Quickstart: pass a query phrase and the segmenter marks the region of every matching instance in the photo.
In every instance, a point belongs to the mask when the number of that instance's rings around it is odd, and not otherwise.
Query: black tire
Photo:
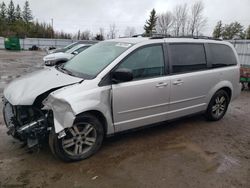
[[[87,158],[91,156],[97,152],[100,148],[102,144],[104,136],[104,130],[102,125],[98,118],[91,114],[86,113],[76,118],[74,125],[70,128],[65,129],[66,136],[60,139],[59,139],[57,134],[52,130],[49,137],[49,143],[52,153],[57,157],[62,160],[66,162],[72,162],[82,160]],[[79,133],[75,135],[71,134],[73,129],[74,134],[78,132]],[[90,134],[92,134],[92,137],[86,137]],[[78,131],[74,130],[76,126]],[[70,146],[73,142],[75,145]],[[88,144],[93,144],[90,146],[86,145]],[[88,131],[92,128],[91,132]],[[75,151],[71,151],[71,149],[74,150]],[[92,126],[89,128],[87,127]]]
[[[230,100],[228,93],[224,90],[220,90],[216,92],[210,101],[205,115],[206,115],[207,120],[212,121],[217,121],[223,118],[227,110]],[[221,102],[224,97],[225,100],[222,102]],[[218,105],[218,100],[220,101]]]

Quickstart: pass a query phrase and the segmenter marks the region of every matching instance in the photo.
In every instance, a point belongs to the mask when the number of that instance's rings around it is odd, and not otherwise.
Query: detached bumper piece
[[[40,146],[42,141],[46,138],[49,132],[48,123],[49,111],[43,111],[32,106],[12,106],[8,101],[4,101],[4,107],[3,112],[5,123],[8,129],[7,134],[11,135],[15,138],[27,144],[28,147],[31,148],[38,146]]]

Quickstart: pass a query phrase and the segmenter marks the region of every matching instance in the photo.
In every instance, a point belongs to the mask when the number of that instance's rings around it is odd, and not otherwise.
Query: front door
[[[114,84],[112,86],[112,95],[113,111],[114,123],[116,131],[120,131],[129,129],[165,120],[166,118],[166,114],[168,111],[168,107],[170,92],[170,79],[166,76],[165,71],[165,65],[164,60],[163,49],[162,44],[153,44],[155,45],[146,46],[138,49],[133,52],[127,57],[118,65],[117,69],[122,68],[126,68],[132,70],[134,78],[132,81],[122,83]]]

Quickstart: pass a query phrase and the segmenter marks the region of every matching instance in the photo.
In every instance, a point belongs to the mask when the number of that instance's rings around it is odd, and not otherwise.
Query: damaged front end
[[[4,120],[6,125],[8,129],[8,134],[13,136],[15,138],[27,144],[28,147],[31,148],[36,146],[40,146],[45,139],[47,138],[49,131],[50,131],[53,124],[53,115],[52,111],[46,110],[42,110],[39,108],[35,106],[30,106],[22,105],[24,106],[19,105],[15,106],[13,105],[5,99],[4,100],[4,106],[3,110]]]

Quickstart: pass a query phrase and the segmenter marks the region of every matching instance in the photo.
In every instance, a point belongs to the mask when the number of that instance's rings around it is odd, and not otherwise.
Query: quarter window
[[[212,66],[214,68],[228,66],[232,65],[236,65],[237,63],[233,50],[228,46],[223,44],[209,44],[211,54]]]
[[[155,46],[150,46],[142,48],[136,51],[126,58],[118,67],[118,69],[121,68],[126,68],[132,70],[134,78],[135,79],[140,79],[154,77],[164,75],[164,57],[163,52],[162,45],[153,45]]]
[[[171,61],[172,65],[172,72],[175,73],[182,73],[201,70],[208,68],[207,67],[205,52],[204,45],[202,44],[170,44]]]

